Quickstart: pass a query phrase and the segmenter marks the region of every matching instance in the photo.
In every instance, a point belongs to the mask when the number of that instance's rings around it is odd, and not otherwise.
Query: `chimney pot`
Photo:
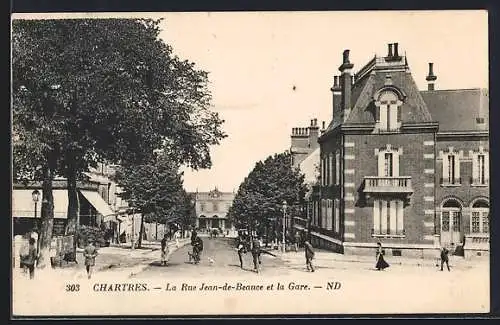
[[[314,121],[312,118],[311,121],[310,125],[313,126],[314,126]]]
[[[314,118],[314,126],[317,126],[317,118]]]
[[[343,62],[344,64],[348,64],[350,63],[349,60],[349,56],[350,50],[346,49],[345,51],[344,49],[343,56]]]
[[[434,90],[434,83],[437,78],[438,77],[434,75],[433,68],[433,63],[429,63],[429,71],[427,76],[426,79],[428,82],[428,90]]]
[[[394,55],[395,57],[399,57],[398,48],[398,43],[394,43]]]
[[[388,57],[392,57],[393,55],[393,44],[388,44]]]
[[[325,127],[325,121],[322,121],[322,128],[324,131]]]
[[[433,71],[433,63],[429,63],[429,76],[434,76]]]

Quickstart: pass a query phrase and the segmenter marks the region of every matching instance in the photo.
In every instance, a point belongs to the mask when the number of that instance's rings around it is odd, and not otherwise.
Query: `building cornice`
[[[439,140],[454,139],[487,139],[489,138],[489,131],[485,130],[472,130],[470,131],[446,131],[438,132],[437,135],[437,139]]]
[[[420,123],[402,123],[401,128],[402,131],[408,131],[433,132],[437,132],[439,128],[439,123],[437,122],[424,122]]]

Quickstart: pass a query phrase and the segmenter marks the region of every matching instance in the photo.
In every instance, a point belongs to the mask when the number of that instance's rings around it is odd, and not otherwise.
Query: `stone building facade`
[[[489,254],[489,123],[488,90],[481,89],[436,90],[432,62],[427,76],[428,90],[420,91],[416,86],[406,57],[399,54],[398,43],[389,44],[387,56],[376,56],[356,73],[352,73],[354,65],[349,61],[349,50],[344,51],[339,76],[334,76],[332,122],[320,132],[318,143],[320,148],[319,161],[319,177],[309,197],[308,217],[296,223],[295,228],[308,228],[314,245],[347,254],[372,254],[378,241],[394,255],[435,256],[436,248],[446,246],[455,251],[464,251],[466,255]]]
[[[228,219],[227,214],[232,204],[235,194],[234,192],[220,192],[216,186],[214,189],[208,192],[196,192],[192,194],[195,199],[196,223],[196,229],[208,229],[215,228],[225,230],[233,229],[233,228]]]

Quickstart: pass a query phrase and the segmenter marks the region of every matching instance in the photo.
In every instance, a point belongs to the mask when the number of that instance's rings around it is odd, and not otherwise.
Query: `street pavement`
[[[275,250],[277,257],[263,255],[261,273],[254,273],[250,252],[245,255],[244,270],[240,268],[237,253],[231,238],[212,239],[204,237],[204,249],[199,266],[188,263],[189,239],[183,241],[184,246],[172,253],[168,266],[160,266],[160,251],[153,248],[146,250],[134,250],[111,247],[101,249],[98,259],[98,270],[91,280],[86,279],[83,265],[46,271],[37,270],[36,280],[30,281],[15,268],[13,280],[14,312],[18,314],[61,315],[118,315],[241,314],[376,313],[432,313],[489,312],[489,260],[485,258],[470,260],[452,257],[450,271],[439,271],[434,260],[408,259],[387,257],[390,267],[384,271],[375,271],[373,256],[346,256],[318,250],[314,262],[318,269],[313,273],[306,270],[303,251],[282,254]],[[147,286],[147,290],[142,292],[95,292],[95,285],[116,283],[139,284]],[[203,285],[219,287],[226,285],[243,285],[243,290],[201,291]],[[273,285],[272,289],[254,290],[245,288],[260,285],[267,287]],[[70,284],[79,285],[79,292],[67,292]],[[327,290],[328,284],[338,283],[338,290]],[[182,290],[182,286],[190,286],[193,290]],[[278,283],[283,284],[283,290],[277,290]],[[177,291],[168,291],[172,286],[176,286]],[[210,264],[209,257],[216,262]]]
[[[162,266],[157,262],[153,262],[141,272],[135,275],[136,278],[147,278],[157,276],[165,276],[172,277],[179,276],[184,277],[190,275],[194,277],[203,276],[213,276],[217,274],[225,274],[229,276],[250,273],[254,273],[252,256],[250,252],[244,255],[243,260],[243,270],[240,266],[238,255],[236,250],[234,238],[216,238],[203,237],[204,247],[200,263],[195,265],[189,262],[188,253],[192,251],[192,247],[189,245],[184,246],[172,254],[167,266]],[[286,262],[279,258],[274,257],[270,255],[262,254],[262,262],[260,270],[262,275],[282,275],[287,272]]]

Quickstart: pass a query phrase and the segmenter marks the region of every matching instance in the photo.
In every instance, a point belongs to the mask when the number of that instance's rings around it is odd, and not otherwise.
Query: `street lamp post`
[[[38,223],[37,214],[37,204],[39,200],[40,193],[36,188],[32,193],[32,198],[34,202],[34,217],[35,225],[34,227],[37,234],[37,253],[39,248],[40,234]]]
[[[286,252],[285,245],[286,245],[285,238],[286,224],[285,226],[286,218],[286,214],[287,202],[285,201],[283,201],[283,211],[282,234],[282,250],[284,254]]]

